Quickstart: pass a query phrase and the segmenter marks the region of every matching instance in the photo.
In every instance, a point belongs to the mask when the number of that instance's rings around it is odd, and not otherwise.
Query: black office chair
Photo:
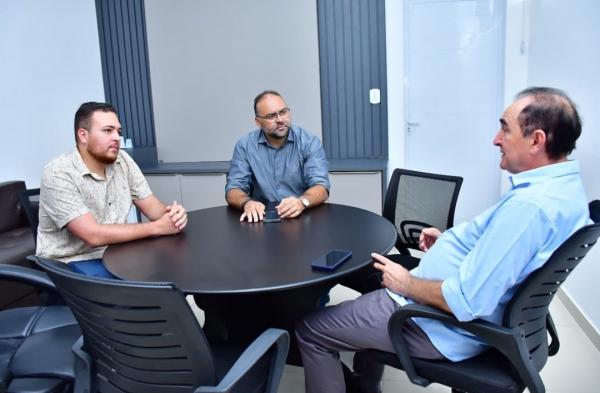
[[[435,382],[452,387],[453,391],[499,393],[516,393],[528,388],[530,393],[542,393],[546,390],[539,374],[549,356],[556,354],[559,348],[558,337],[548,310],[549,305],[559,287],[596,242],[600,234],[599,214],[600,202],[595,201],[590,204],[590,216],[596,218],[596,223],[579,229],[558,248],[543,266],[531,274],[520,286],[505,311],[502,324],[498,325],[480,320],[460,323],[452,316],[434,308],[415,304],[405,306],[397,310],[389,321],[388,329],[396,354],[369,350],[367,356],[374,361],[405,370],[412,383],[422,386]],[[412,358],[408,354],[401,330],[406,319],[415,317],[435,319],[467,331],[483,339],[491,346],[489,350],[473,358],[454,363],[449,361],[434,361]],[[548,333],[552,341],[548,346]]]
[[[231,346],[209,343],[180,290],[170,283],[146,283],[94,278],[73,273],[65,264],[38,257],[38,262],[48,273],[67,302],[80,324],[83,336],[74,348],[77,359],[75,392],[166,392],[170,393],[187,392],[277,392],[289,345],[289,336],[284,330],[268,329],[243,352]]]
[[[411,255],[410,249],[419,250],[419,237],[423,228],[435,227],[443,231],[453,226],[455,208],[462,182],[462,177],[435,174],[402,169],[394,169],[385,197],[383,212],[383,217],[395,225],[397,232],[396,247],[400,254],[388,254],[386,257],[410,270],[419,264],[421,258]],[[363,294],[381,288],[381,273],[371,266],[367,266],[358,272],[344,278],[341,284],[357,291]]]
[[[39,209],[39,203],[40,187],[35,189],[27,189],[19,192],[18,195],[19,201],[25,213],[31,228],[34,240],[37,244],[37,231],[39,223],[38,215]]]
[[[410,249],[419,250],[419,237],[423,228],[435,227],[443,231],[453,226],[455,209],[463,178],[459,177],[421,172],[403,169],[395,169],[392,175],[385,199],[383,211],[383,216],[395,225],[398,233],[396,247],[400,254],[391,254],[386,256],[391,260],[402,265],[410,270],[419,264],[420,258],[411,256]]]
[[[61,393],[71,391],[75,374],[75,363],[72,347],[81,335],[78,325],[68,307],[64,306],[46,306],[14,308],[0,312],[0,392],[22,392]],[[19,266],[0,264],[0,279],[26,283],[51,292],[56,290],[53,283],[44,272]]]

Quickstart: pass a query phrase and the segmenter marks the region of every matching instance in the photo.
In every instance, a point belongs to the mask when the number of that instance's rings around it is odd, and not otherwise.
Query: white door
[[[503,87],[504,1],[484,0],[409,0],[405,11],[406,119],[406,161],[408,169],[462,176],[464,180],[456,210],[455,223],[469,219],[498,201],[500,186],[499,151],[492,143],[502,111]]]

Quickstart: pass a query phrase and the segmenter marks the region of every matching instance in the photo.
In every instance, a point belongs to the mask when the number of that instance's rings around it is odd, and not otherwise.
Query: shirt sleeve
[[[141,171],[139,167],[131,157],[126,153],[122,151],[122,157],[127,166],[127,173],[130,192],[132,200],[140,200],[150,196],[152,192],[145,177]]]
[[[318,138],[312,136],[306,150],[306,158],[304,164],[304,181],[308,189],[316,185],[321,185],[326,188],[329,193],[330,185],[328,174],[328,162],[325,155],[323,147]]]
[[[40,196],[40,201],[44,206],[47,214],[57,227],[61,229],[74,219],[83,215],[90,211],[86,205],[75,183],[70,175],[65,171],[59,168],[47,167],[42,176]]]
[[[540,208],[522,200],[515,203],[509,200],[502,205],[490,219],[489,223],[474,247],[461,264],[456,276],[445,279],[442,285],[442,293],[448,305],[458,320],[467,321],[491,315],[510,288],[517,284],[522,271],[536,254],[551,237],[555,231],[550,221]]]
[[[226,193],[233,189],[239,189],[251,196],[252,180],[252,171],[247,157],[247,153],[243,141],[238,141],[235,145],[228,175],[225,189]]]

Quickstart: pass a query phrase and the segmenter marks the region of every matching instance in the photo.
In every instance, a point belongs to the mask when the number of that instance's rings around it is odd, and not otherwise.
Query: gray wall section
[[[387,125],[387,104],[385,36],[385,0],[318,0],[318,16],[319,32],[324,146],[328,159],[388,158]],[[371,104],[369,100],[369,91],[373,87],[381,90],[381,104]]]
[[[243,135],[255,127],[252,105],[255,95],[266,89],[279,90],[292,110],[292,121],[321,137],[321,117],[316,0],[264,0],[260,1],[234,0],[179,0],[175,2],[160,0],[145,0],[150,65],[154,102],[158,159],[168,162],[226,161],[230,159],[235,142]]]
[[[96,7],[105,93],[106,101],[112,104],[117,108],[125,137],[133,140],[134,147],[155,147],[152,95],[150,84],[146,39],[146,30],[144,12],[144,0],[119,1],[115,0],[96,0]]]

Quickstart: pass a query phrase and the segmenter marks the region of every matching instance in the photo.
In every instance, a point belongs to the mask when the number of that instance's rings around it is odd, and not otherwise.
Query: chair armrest
[[[275,353],[273,358],[266,393],[276,393],[278,388],[289,347],[289,334],[283,330],[270,328],[263,333],[247,347],[217,386],[201,386],[196,389],[194,393],[224,393],[231,392],[237,383],[266,352],[275,346]]]
[[[531,393],[545,392],[544,386],[537,370],[529,359],[530,355],[521,331],[517,329],[511,329],[479,319],[465,322],[458,321],[454,316],[435,308],[417,304],[409,304],[397,310],[392,316],[388,324],[389,335],[399,360],[412,383],[422,386],[427,386],[431,381],[416,374],[412,360],[408,353],[408,350],[401,331],[402,326],[407,319],[415,317],[433,319],[459,328],[471,333],[480,338],[507,357],[529,389]]]
[[[41,271],[25,267],[4,264],[0,264],[0,279],[8,279],[32,285],[56,292],[58,292],[54,284],[46,273]]]

